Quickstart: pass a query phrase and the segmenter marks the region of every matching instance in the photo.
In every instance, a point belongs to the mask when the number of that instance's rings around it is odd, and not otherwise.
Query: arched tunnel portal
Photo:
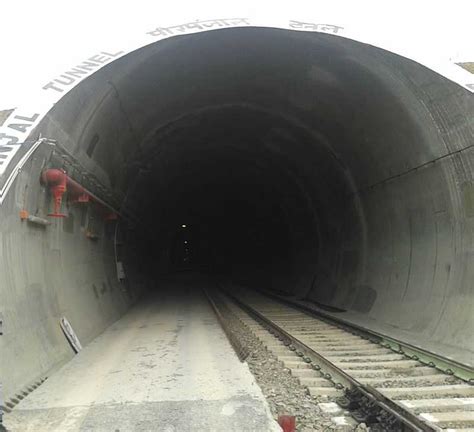
[[[173,271],[198,270],[229,286],[245,286],[308,299],[348,320],[458,360],[472,363],[472,307],[474,195],[473,98],[468,91],[413,61],[375,47],[329,35],[260,28],[222,30],[178,37],[146,46],[107,65],[63,96],[34,131],[59,143],[119,200],[121,212],[131,217],[119,219],[117,230],[85,207],[69,204],[68,218],[54,219],[46,231],[19,222],[18,211],[26,207],[40,216],[50,211],[51,197],[38,180],[42,169],[69,167],[51,158],[51,147],[42,147],[24,168],[0,210],[2,222],[1,284],[5,325],[17,328],[13,338],[6,334],[6,363],[17,363],[4,382],[7,394],[70,356],[70,350],[56,324],[60,316],[67,316],[82,343],[89,342],[122,314],[144,291],[160,291],[159,276]],[[124,266],[125,281],[118,282],[116,272],[117,248]],[[95,241],[83,235],[87,229],[98,233]]]

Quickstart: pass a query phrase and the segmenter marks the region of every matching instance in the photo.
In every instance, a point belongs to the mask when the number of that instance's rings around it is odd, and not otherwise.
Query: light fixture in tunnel
[[[186,224],[182,224],[181,226],[182,228],[186,228],[188,226]]]

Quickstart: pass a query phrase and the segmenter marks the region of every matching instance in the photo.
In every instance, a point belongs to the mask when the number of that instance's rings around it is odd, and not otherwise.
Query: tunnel
[[[306,300],[338,317],[472,366],[473,330],[472,309],[474,193],[473,98],[468,91],[418,63],[379,48],[332,35],[267,28],[236,28],[175,37],[148,45],[110,63],[79,84],[60,99],[31,134],[53,140],[104,188],[103,200],[117,200],[118,220],[105,220],[96,207],[69,202],[65,194],[61,206],[67,217],[51,219],[52,191],[39,181],[43,170],[62,169],[79,184],[84,179],[68,158],[53,157],[54,144],[41,147],[23,169],[0,209],[1,220],[0,279],[4,326],[3,385],[6,396],[73,357],[73,352],[57,323],[65,315],[84,346],[122,315],[139,299],[160,291],[160,277],[175,273],[201,274],[230,289],[241,286]],[[51,222],[46,228],[22,222],[17,214],[24,209]],[[123,265],[123,275],[117,277],[117,260]]]

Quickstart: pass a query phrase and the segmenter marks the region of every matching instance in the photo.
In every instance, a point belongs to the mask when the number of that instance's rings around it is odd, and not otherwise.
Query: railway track
[[[246,317],[240,314],[242,320],[291,371],[308,389],[311,395],[337,401],[341,408],[350,412],[353,419],[358,423],[367,423],[373,430],[388,431],[423,431],[474,432],[474,386],[454,376],[395,352],[367,338],[313,315],[253,291],[239,289],[226,294],[245,312]]]

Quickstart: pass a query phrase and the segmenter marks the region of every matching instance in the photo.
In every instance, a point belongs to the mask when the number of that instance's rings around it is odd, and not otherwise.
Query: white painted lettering
[[[75,79],[66,75],[61,75],[61,77],[65,78],[66,81],[64,81],[61,79],[55,79],[54,81],[62,85],[70,85],[75,82]]]
[[[119,56],[125,52],[123,51],[119,51],[115,53],[101,52],[95,55],[73,68],[67,71],[59,77],[50,82],[43,87],[44,90],[53,90],[59,92],[64,92],[64,86],[72,86],[76,81],[80,80],[86,76],[91,72],[93,72],[99,68],[104,64],[110,61],[115,57]]]
[[[13,129],[20,132],[24,132],[23,133],[27,131],[30,126],[31,128],[31,124],[19,123],[15,124],[10,124],[9,123],[8,128]]]
[[[79,68],[88,71],[92,71],[98,67],[98,64],[93,62],[87,61],[86,61],[81,64],[76,66],[76,68]]]
[[[7,153],[12,151],[13,149],[12,147],[4,146],[0,146],[0,153]],[[1,156],[5,157],[7,156],[3,155]]]
[[[84,75],[87,75],[88,73],[87,71],[75,68],[67,72],[66,73],[66,74],[72,76],[76,78],[81,78],[83,74]]]
[[[101,55],[97,54],[99,55],[94,55],[94,56],[89,58],[90,61],[95,62],[101,64],[103,64],[109,61],[110,59],[110,57],[109,56],[105,56]]]
[[[26,121],[32,123],[39,117],[39,114],[37,113],[30,117],[29,117],[17,115],[14,116],[15,119]]]
[[[64,90],[60,88],[55,86],[53,82],[49,82],[48,84],[42,87],[45,90],[51,89],[59,92],[63,92]]]
[[[16,136],[12,136],[4,134],[5,133],[0,133],[0,141],[0,145],[4,146],[5,145],[14,145],[18,143],[18,139]],[[4,140],[8,140],[8,143],[2,143],[1,141]]]
[[[114,57],[116,57],[124,53],[122,52],[124,51],[120,51],[116,53],[112,53],[102,52],[100,53],[103,54],[107,56]]]

